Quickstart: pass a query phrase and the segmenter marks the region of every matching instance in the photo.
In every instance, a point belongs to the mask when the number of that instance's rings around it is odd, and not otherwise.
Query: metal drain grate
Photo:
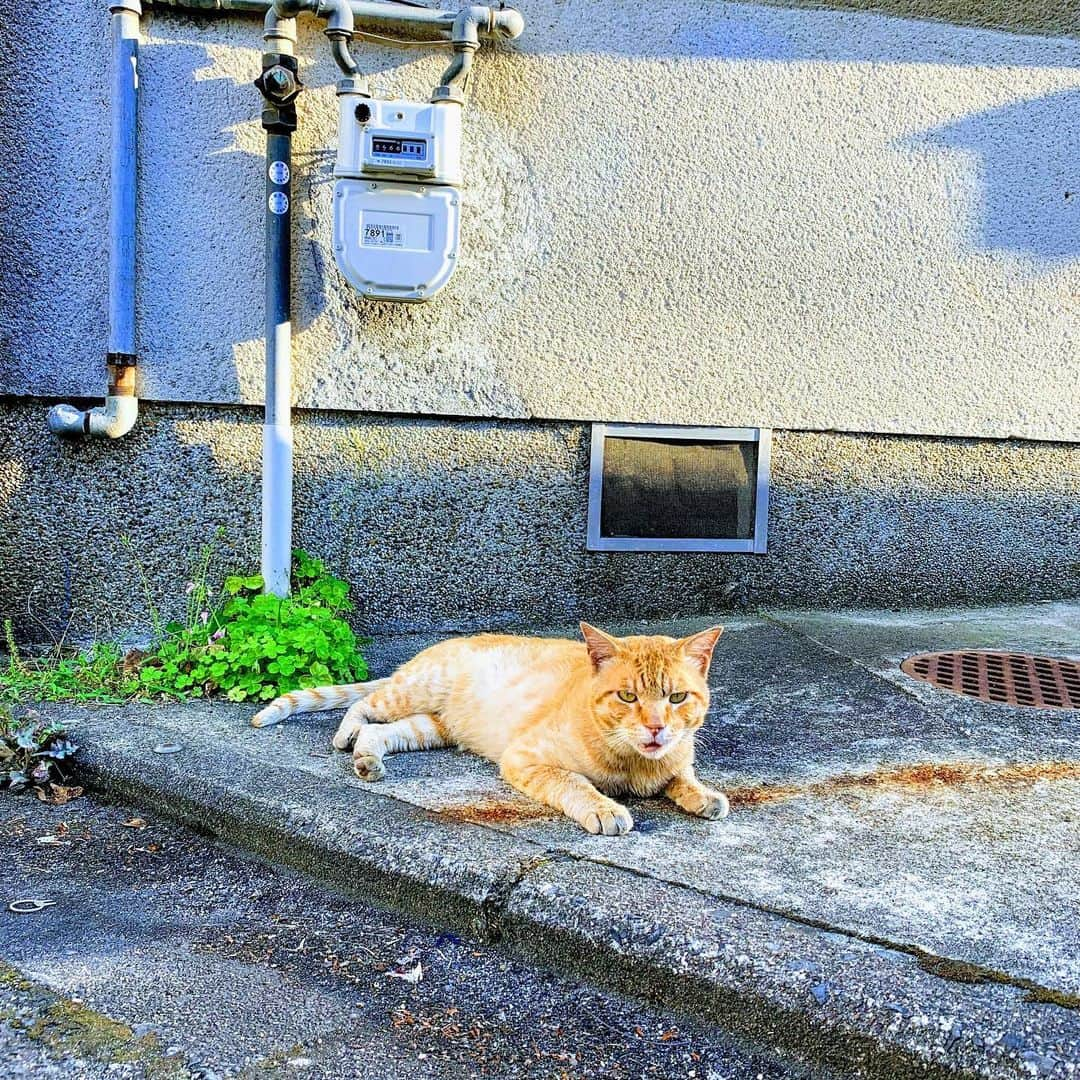
[[[1037,708],[1080,709],[1080,662],[1028,654],[984,651],[965,651],[921,654],[907,658],[899,665],[905,674],[948,691],[987,702]]]

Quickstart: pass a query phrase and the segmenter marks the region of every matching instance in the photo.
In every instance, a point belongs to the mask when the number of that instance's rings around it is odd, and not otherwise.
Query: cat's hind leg
[[[445,728],[438,718],[439,701],[426,682],[409,677],[407,672],[399,671],[387,683],[369,696],[356,702],[348,709],[333,738],[335,749],[346,750],[352,745],[354,769],[359,778],[373,781],[386,775],[382,760],[384,754],[437,748],[447,744]]]
[[[370,723],[389,723],[394,719],[382,710],[373,708],[367,699],[362,699],[353,703],[346,711],[331,741],[335,749],[344,751],[350,748],[360,730]]]
[[[424,699],[401,677],[400,673],[396,673],[373,693],[358,700],[349,706],[333,737],[333,746],[339,750],[348,750],[361,730],[368,724],[387,724],[407,716],[434,711],[433,703]]]
[[[437,717],[431,714],[416,714],[376,726],[361,725],[354,735],[353,764],[356,775],[362,780],[375,781],[382,779],[385,774],[383,759],[384,754],[433,749],[448,745],[445,732]]]

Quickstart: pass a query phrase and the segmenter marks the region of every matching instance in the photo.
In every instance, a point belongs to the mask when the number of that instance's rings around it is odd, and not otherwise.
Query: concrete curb
[[[602,863],[570,856],[503,832],[452,820],[365,788],[330,789],[313,773],[255,761],[218,742],[192,743],[178,756],[158,756],[150,749],[156,739],[169,742],[175,731],[124,713],[49,705],[40,711],[71,724],[79,732],[81,773],[90,787],[118,799],[128,800],[314,876],[335,887],[472,933],[642,998],[693,1013],[734,1033],[827,1069],[885,1078],[963,1076],[993,1078],[1080,1076],[1080,1010],[1030,1001],[1016,985],[949,980],[927,970],[910,950],[865,940]]]

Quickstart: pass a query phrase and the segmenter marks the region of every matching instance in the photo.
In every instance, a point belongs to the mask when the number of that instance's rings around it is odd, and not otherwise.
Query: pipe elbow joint
[[[494,35],[503,40],[512,40],[518,38],[524,32],[525,24],[523,15],[515,8],[507,7],[493,10],[492,29]]]
[[[343,38],[349,41],[354,36],[355,28],[355,22],[353,12],[349,0],[336,0],[336,2],[325,4],[320,4],[319,11],[321,15],[325,10],[326,26],[323,32],[330,38]]]
[[[514,8],[497,8],[489,6],[474,5],[460,9],[454,21],[451,39],[456,43],[479,45],[480,37],[507,40],[515,39],[523,33],[525,25],[523,15]]]
[[[106,397],[104,406],[89,410],[87,431],[90,436],[114,439],[124,436],[133,428],[138,417],[138,399],[131,395],[111,395]]]
[[[456,45],[471,45],[478,48],[481,30],[488,34],[493,28],[495,11],[491,8],[477,5],[473,5],[459,10],[453,24],[451,39]]]
[[[295,18],[301,6],[290,0],[279,0],[266,9],[262,39],[270,51],[290,54],[297,41]]]
[[[58,404],[49,411],[47,419],[49,430],[60,438],[79,439],[87,437],[117,439],[127,434],[135,425],[138,415],[138,399],[131,395],[111,395],[106,397],[104,405],[87,410],[81,410],[69,404]]]

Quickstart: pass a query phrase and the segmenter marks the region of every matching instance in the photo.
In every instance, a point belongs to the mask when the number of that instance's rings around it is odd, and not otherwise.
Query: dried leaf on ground
[[[41,786],[35,788],[35,792],[40,801],[52,805],[63,805],[84,794],[84,789],[80,786],[70,786],[50,782],[47,787]]]
[[[138,830],[146,829],[147,825],[145,820],[139,817],[134,817],[122,823],[122,827]]]
[[[136,675],[143,665],[149,654],[145,651],[137,648],[132,648],[123,656],[120,667],[122,675],[129,677]]]

